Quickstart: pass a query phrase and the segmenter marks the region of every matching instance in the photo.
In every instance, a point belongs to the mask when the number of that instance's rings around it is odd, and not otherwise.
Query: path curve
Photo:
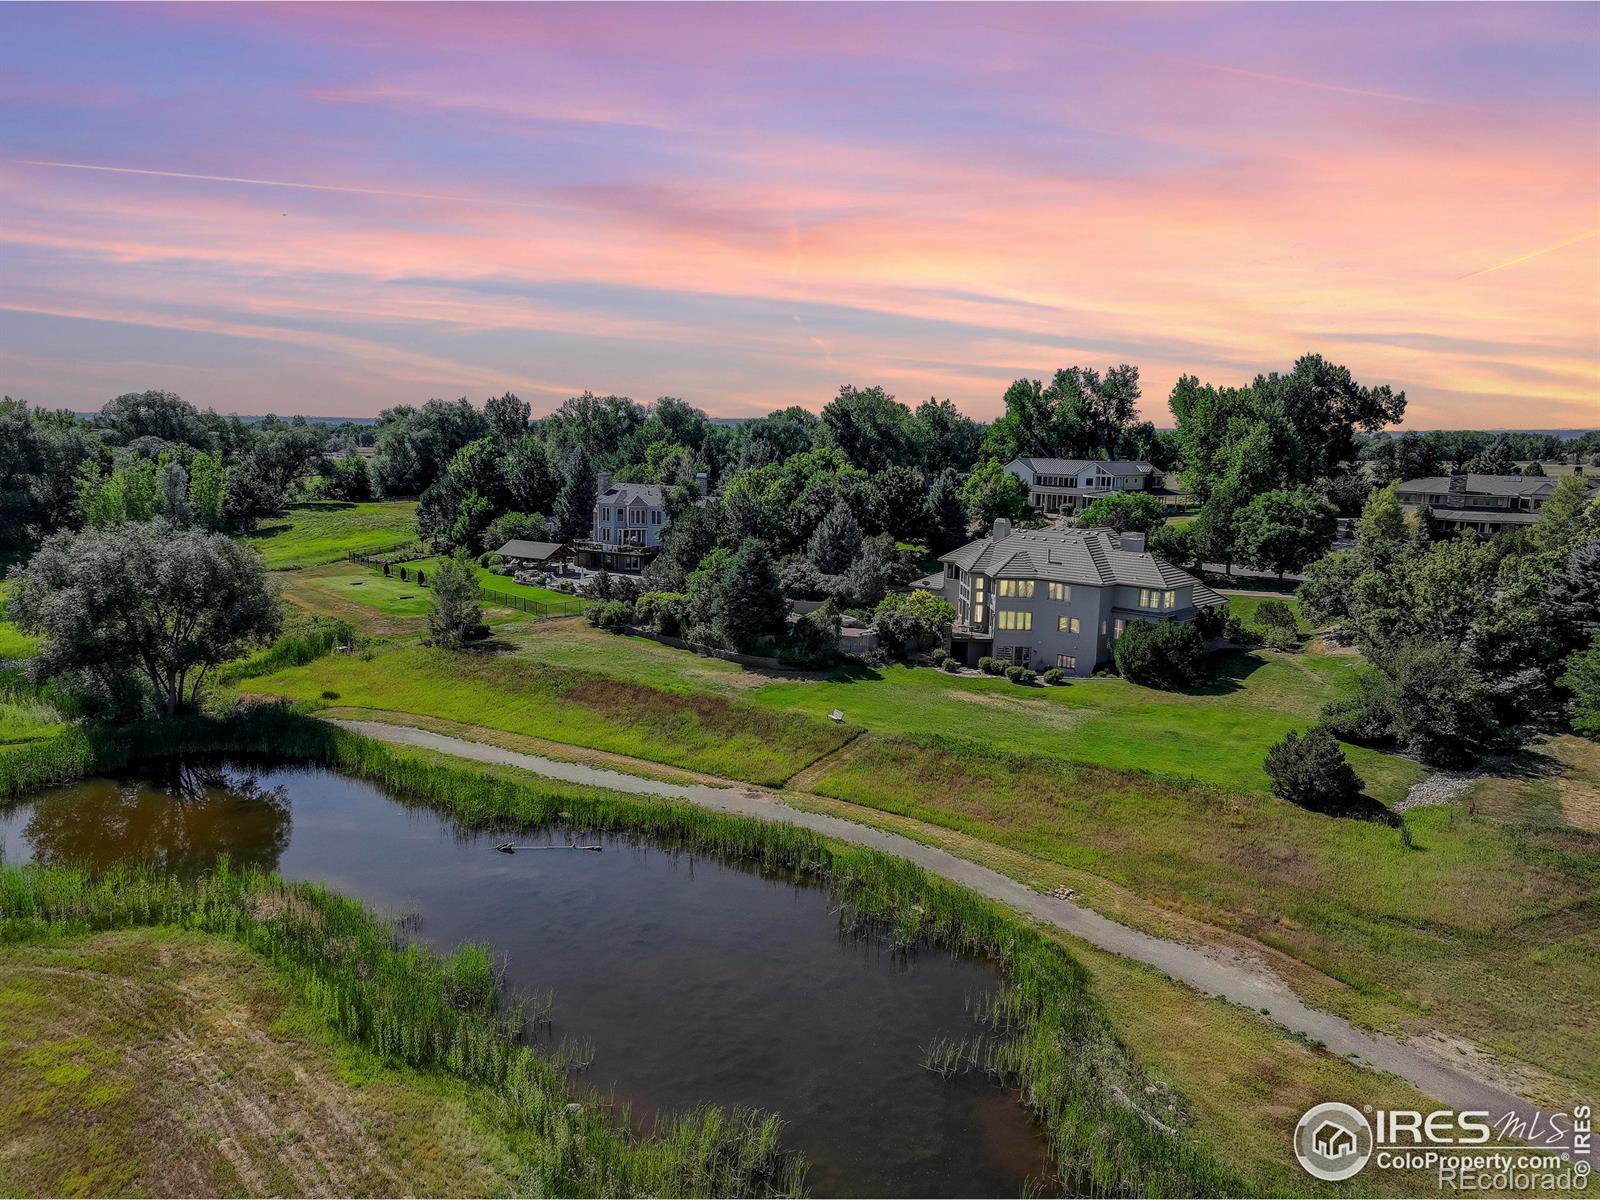
[[[1259,1012],[1293,1032],[1323,1043],[1330,1051],[1375,1069],[1393,1073],[1434,1099],[1459,1110],[1486,1110],[1494,1122],[1510,1112],[1531,1124],[1539,1108],[1519,1096],[1452,1067],[1391,1036],[1365,1033],[1341,1017],[1306,1005],[1277,977],[1216,957],[1196,947],[1142,933],[1073,902],[1043,894],[995,870],[909,838],[838,817],[791,807],[774,794],[757,788],[669,783],[579,763],[564,762],[412,727],[365,720],[325,718],[330,723],[377,740],[427,749],[465,759],[515,767],[546,778],[683,801],[724,812],[795,825],[841,841],[897,856],[1106,950],[1148,964],[1207,995],[1217,996]]]

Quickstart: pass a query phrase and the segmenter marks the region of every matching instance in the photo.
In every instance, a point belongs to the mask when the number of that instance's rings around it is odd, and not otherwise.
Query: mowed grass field
[[[243,536],[243,540],[261,550],[268,570],[300,568],[338,561],[353,552],[369,552],[399,545],[415,539],[415,500],[397,500],[359,503],[336,501],[313,501],[289,506],[283,516],[266,520],[252,533]]]
[[[664,691],[627,679],[538,662],[524,655],[473,651],[459,654],[418,646],[399,646],[361,660],[328,658],[250,681],[250,692],[307,699],[325,698],[346,706],[414,713],[626,755],[737,780],[776,785],[844,743],[851,735],[829,723],[794,714],[767,712],[714,695]]]
[[[338,1046],[310,1010],[294,1003],[258,957],[223,939],[170,931],[136,930],[0,949],[0,1139],[0,1195],[503,1195],[517,1188],[517,1156],[489,1128],[468,1088],[424,1073],[395,1071],[347,1045]]]

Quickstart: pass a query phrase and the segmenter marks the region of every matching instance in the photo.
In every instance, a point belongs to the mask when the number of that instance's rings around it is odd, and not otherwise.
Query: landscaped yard
[[[542,587],[519,583],[515,579],[496,574],[486,568],[474,566],[480,585],[484,590],[552,606],[557,613],[575,613],[581,611],[590,602],[583,598]],[[439,557],[429,557],[396,565],[411,570],[432,571],[440,561]]]
[[[336,501],[314,501],[290,506],[282,517],[266,519],[254,533],[244,535],[245,541],[261,550],[268,569],[277,570],[317,565],[345,559],[350,552],[369,552],[399,546],[416,539],[415,501],[397,500],[360,503]]]

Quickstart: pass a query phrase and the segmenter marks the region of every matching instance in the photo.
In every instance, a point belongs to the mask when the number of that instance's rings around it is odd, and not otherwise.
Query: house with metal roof
[[[1029,506],[1047,514],[1072,513],[1112,492],[1135,491],[1159,492],[1164,486],[1164,476],[1151,463],[1125,460],[1099,460],[1019,457],[1007,464],[1005,470],[1023,480],[1029,487]]]
[[[944,572],[940,593],[958,612],[946,650],[969,667],[986,655],[1039,670],[1057,667],[1070,674],[1086,675],[1111,658],[1114,645],[1130,621],[1192,620],[1204,609],[1224,604],[1226,600],[1193,576],[1146,551],[1144,534],[1073,528],[1014,531],[1009,521],[997,520],[990,535],[941,556]]]
[[[1558,481],[1555,477],[1458,473],[1453,475],[1427,477],[1400,482],[1396,490],[1398,499],[1407,514],[1427,509],[1435,523],[1452,531],[1471,529],[1486,537],[1507,529],[1528,526],[1537,521],[1537,514],[1555,490]],[[1591,499],[1600,488],[1600,481],[1591,481],[1588,488]]]

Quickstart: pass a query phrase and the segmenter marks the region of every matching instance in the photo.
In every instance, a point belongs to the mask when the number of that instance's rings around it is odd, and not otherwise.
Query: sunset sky
[[[163,387],[222,411],[371,415],[392,404],[514,390],[543,412],[577,391],[681,396],[716,415],[743,416],[794,403],[817,409],[844,383],[880,384],[911,404],[935,394],[989,420],[1013,377],[1130,361],[1143,370],[1145,414],[1161,424],[1178,374],[1239,383],[1314,349],[1410,396],[1409,427],[1600,427],[1600,5],[917,5],[877,6],[7,6],[0,10],[0,391],[49,407],[94,408],[117,392]]]

